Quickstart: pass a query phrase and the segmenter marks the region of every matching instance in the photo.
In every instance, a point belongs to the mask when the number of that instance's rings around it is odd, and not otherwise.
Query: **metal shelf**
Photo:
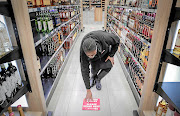
[[[167,49],[169,50],[164,50],[163,52],[162,61],[172,64],[178,66],[180,66],[180,58],[177,58],[177,57],[173,55],[173,49]]]
[[[81,14],[78,14],[66,22],[60,25],[60,26],[56,28],[48,34],[42,35],[44,34],[40,34],[35,37],[34,36],[35,46],[36,47],[43,41],[49,37],[53,35],[52,34],[58,30],[59,29],[61,29],[61,27],[67,24],[74,19],[80,15]]]
[[[0,57],[0,64],[1,64],[15,60],[21,59],[23,56],[21,51],[19,47],[15,46],[17,47],[13,47],[13,50],[8,52],[1,56]]]
[[[132,34],[136,36],[140,39],[142,39],[140,40],[150,46],[151,44],[151,43],[144,39],[133,31],[129,28],[126,26],[124,27],[127,28]],[[111,15],[107,13],[111,18],[117,21],[123,25],[122,22],[121,22],[117,19]]]
[[[134,84],[131,78],[131,76],[130,76],[128,71],[126,67],[123,62],[119,53],[117,53],[117,56],[121,65],[122,68],[127,80],[130,86],[132,91],[133,91],[133,94],[135,98],[138,105],[139,107],[140,101],[140,96],[136,89]]]
[[[122,6],[116,5],[118,6],[114,5],[109,5],[109,7],[115,7],[128,9],[137,10],[141,11],[148,12],[156,13],[157,11],[157,9],[152,9],[144,8],[136,7]]]
[[[58,6],[54,6],[42,7],[34,8],[30,8],[28,9],[29,13],[39,11],[47,10],[51,9],[55,9],[64,7],[68,7],[75,6],[80,7],[80,5],[62,5]]]
[[[159,82],[161,83],[156,83],[155,85],[155,89],[154,91],[167,101],[169,103],[179,112],[180,112],[180,92],[179,90],[180,86],[180,82]]]
[[[43,59],[41,62],[42,62],[41,66],[43,66],[41,72],[40,73],[41,76],[49,64],[55,56],[57,53],[61,48],[65,42],[71,35],[80,23],[80,22],[74,27],[74,29],[70,32],[70,34],[66,37],[66,39],[65,38],[61,45],[59,47],[56,51],[52,56],[50,56],[50,58],[48,56],[47,59],[46,58],[40,58]],[[49,59],[49,60],[46,60]],[[48,62],[47,61],[48,61]],[[47,63],[46,62],[47,62]]]
[[[2,113],[7,111],[8,107],[10,106],[15,102],[21,97],[29,91],[28,88],[29,87],[28,82],[24,81],[21,83],[25,84],[23,86],[16,94],[13,98],[13,99],[9,101],[7,106],[4,108],[0,107],[0,112],[1,110],[0,115],[2,115]]]
[[[146,71],[144,69],[134,56],[124,43],[121,41],[127,50],[130,55],[132,56],[135,61],[139,66],[142,70],[145,75]],[[109,23],[108,24],[114,33],[115,34],[121,39],[122,37],[119,36],[112,27]]]

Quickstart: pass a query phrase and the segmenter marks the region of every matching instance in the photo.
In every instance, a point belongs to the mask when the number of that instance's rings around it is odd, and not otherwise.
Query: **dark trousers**
[[[111,70],[112,66],[112,64],[110,60],[109,59],[106,63],[105,61],[107,57],[103,57],[105,58],[99,59],[100,60],[90,62],[91,66],[91,72],[93,75],[93,77],[97,76],[97,79],[100,80]],[[97,74],[98,72],[98,76]]]

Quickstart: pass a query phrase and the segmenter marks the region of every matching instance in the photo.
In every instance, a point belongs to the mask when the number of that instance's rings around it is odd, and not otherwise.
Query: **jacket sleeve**
[[[80,56],[81,70],[82,75],[86,88],[86,89],[90,89],[91,87],[90,86],[90,82],[89,77],[90,79],[89,75],[90,71],[89,67],[90,63],[89,64],[88,58],[82,49],[81,47],[80,52]]]
[[[118,49],[118,48],[120,41],[119,37],[114,34],[106,33],[108,34],[105,38],[106,43],[109,45],[111,45],[111,47],[112,47],[110,52],[109,55],[111,57],[113,57]]]

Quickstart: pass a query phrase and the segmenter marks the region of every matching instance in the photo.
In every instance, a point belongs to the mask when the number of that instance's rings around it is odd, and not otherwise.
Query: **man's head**
[[[92,38],[91,37],[86,39],[85,39],[82,45],[82,47],[85,53],[88,57],[92,59],[93,58],[94,58],[97,53],[97,48],[96,41]]]

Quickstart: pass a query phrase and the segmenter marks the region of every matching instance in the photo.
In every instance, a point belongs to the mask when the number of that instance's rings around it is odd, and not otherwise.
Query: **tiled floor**
[[[89,18],[87,17],[88,13],[93,15],[93,11],[86,11],[85,16],[84,14],[84,19],[86,23],[84,23],[85,30],[81,34],[76,43],[70,57],[59,82],[52,98],[48,107],[48,111],[53,111],[54,116],[133,116],[133,110],[137,110],[137,105],[133,95],[126,79],[120,65],[117,57],[115,55],[115,64],[114,66],[108,75],[102,79],[101,84],[102,82],[102,89],[103,90],[99,91],[94,87],[90,90],[92,90],[93,98],[100,98],[100,111],[83,111],[82,108],[83,99],[84,99],[86,95],[86,91],[84,83],[81,74],[79,58],[79,50],[81,41],[85,34],[86,34],[91,31],[96,30],[101,30],[103,25],[103,22],[93,22],[93,17]]]

